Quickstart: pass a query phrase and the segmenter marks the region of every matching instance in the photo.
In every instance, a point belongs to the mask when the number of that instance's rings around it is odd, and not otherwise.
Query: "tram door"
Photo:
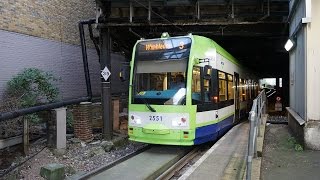
[[[235,122],[238,122],[240,119],[240,103],[239,88],[240,88],[239,85],[239,74],[235,72],[234,75],[235,89],[234,87],[235,91]]]

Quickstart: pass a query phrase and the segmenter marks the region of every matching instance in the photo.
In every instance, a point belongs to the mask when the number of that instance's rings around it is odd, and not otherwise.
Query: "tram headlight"
[[[137,125],[141,124],[141,118],[137,116],[131,115],[130,118],[132,124],[137,124]]]
[[[183,117],[178,117],[180,118],[176,118],[172,120],[172,126],[177,127],[184,127],[188,126],[188,123],[187,118]]]

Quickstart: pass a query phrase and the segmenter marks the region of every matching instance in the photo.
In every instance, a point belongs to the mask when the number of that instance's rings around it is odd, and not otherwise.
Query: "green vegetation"
[[[66,127],[69,128],[73,128],[74,122],[73,115],[71,111],[69,110],[67,110],[66,123]]]
[[[7,84],[7,99],[16,99],[16,107],[21,108],[31,107],[39,104],[43,104],[56,101],[58,98],[59,92],[58,88],[53,83],[59,80],[50,73],[45,72],[36,68],[29,68],[24,70],[12,78]],[[32,122],[36,123],[40,121],[40,118],[35,114],[24,116]]]
[[[290,148],[294,148],[296,152],[297,151],[299,152],[303,151],[303,146],[298,143],[295,138],[291,136],[291,138],[290,136],[287,140],[288,145]]]

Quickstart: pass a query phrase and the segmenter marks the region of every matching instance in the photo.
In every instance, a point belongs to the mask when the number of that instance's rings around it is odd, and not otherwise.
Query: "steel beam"
[[[151,1],[149,0],[148,3],[148,21],[151,22],[151,11],[152,13]]]
[[[243,21],[237,21],[231,22],[226,21],[222,22],[182,22],[164,23],[110,23],[98,24],[99,28],[118,27],[135,27],[146,26],[144,27],[153,26],[201,26],[220,25],[246,25],[265,24],[271,24],[269,25],[276,24],[283,24],[283,22],[279,22],[273,21],[267,22],[257,21],[253,22]]]
[[[197,0],[196,5],[197,19],[200,20],[200,13],[201,15],[200,8],[200,2],[198,1]]]
[[[102,112],[103,112],[102,116],[104,125],[103,132],[104,138],[107,140],[111,140],[113,135],[113,124],[112,120],[111,99],[111,80],[110,82],[111,77],[109,77],[106,81],[101,75],[101,83],[102,103]],[[104,29],[100,29],[100,46],[101,50],[100,55],[100,64],[101,72],[106,66],[111,72],[111,45],[110,30],[111,29],[108,28]]]
[[[133,6],[131,1],[130,0],[129,9],[129,20],[131,24],[133,21],[133,16],[134,12],[132,11],[134,11]]]

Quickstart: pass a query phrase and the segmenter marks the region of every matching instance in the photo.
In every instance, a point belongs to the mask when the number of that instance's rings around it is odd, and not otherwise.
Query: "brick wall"
[[[84,141],[90,141],[93,139],[91,119],[91,109],[92,103],[88,102],[84,102],[77,105],[75,105],[73,110],[74,122],[74,131],[75,137],[76,137]]]
[[[86,95],[86,90],[85,79],[83,69],[82,58],[78,28],[78,21],[95,17],[95,5],[94,0],[0,0],[0,104],[1,104],[7,83],[12,77],[26,68],[34,67],[52,73],[57,77],[62,79],[56,84],[60,90],[60,99],[67,99],[79,97]],[[89,37],[86,38],[89,46],[87,50],[93,95],[100,96],[100,67],[96,51],[93,46]],[[120,63],[126,60],[123,56],[116,54],[112,54],[112,68],[111,72],[112,88],[112,93],[127,91],[129,84],[120,82],[117,76],[120,69]],[[86,35],[89,32],[85,29]]]
[[[82,140],[87,140],[91,138],[92,129],[90,128],[99,129],[103,129],[102,108],[102,106],[100,102],[96,103],[89,103],[85,102],[78,105],[74,105],[73,108],[74,126],[74,130],[75,136]],[[117,132],[121,132],[121,131],[125,133],[127,129],[127,112],[123,112],[124,110],[124,106],[121,101],[121,97],[114,97],[112,101],[112,112],[113,130]]]
[[[95,4],[94,0],[0,0],[0,29],[34,36],[63,42],[73,44],[79,44],[79,34],[77,25],[79,21],[95,17]]]

